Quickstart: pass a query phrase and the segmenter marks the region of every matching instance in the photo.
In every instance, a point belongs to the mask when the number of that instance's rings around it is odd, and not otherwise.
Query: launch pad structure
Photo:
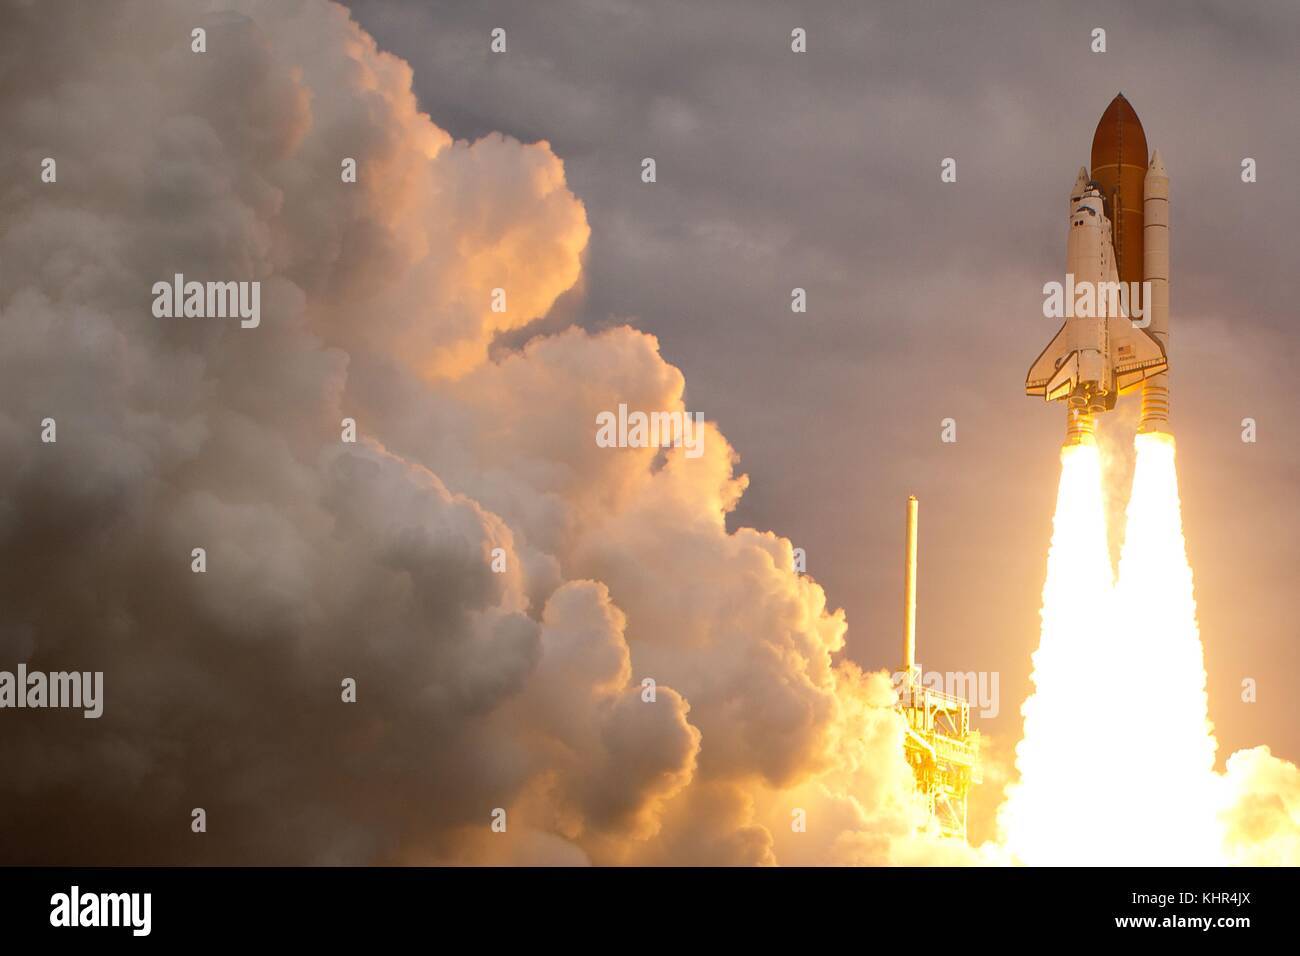
[[[917,791],[930,823],[944,835],[967,840],[968,797],[972,786],[982,782],[979,761],[978,737],[970,731],[970,706],[968,700],[925,686],[915,662],[915,638],[918,500],[910,495],[907,504],[907,528],[904,582],[904,662],[897,707],[907,722],[904,743],[905,756],[914,773]]]

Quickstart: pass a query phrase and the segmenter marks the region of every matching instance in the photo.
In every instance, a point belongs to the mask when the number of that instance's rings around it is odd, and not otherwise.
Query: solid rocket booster
[[[1169,181],[1158,151],[1148,160],[1145,133],[1135,112],[1122,93],[1112,101],[1096,127],[1091,148],[1092,173],[1082,168],[1070,193],[1066,296],[1073,297],[1076,289],[1088,289],[1097,308],[1067,311],[1064,325],[1030,368],[1026,381],[1026,394],[1068,404],[1067,443],[1090,441],[1097,415],[1114,408],[1118,396],[1142,387],[1142,431],[1168,430],[1168,371]]]
[[[1168,344],[1170,255],[1169,250],[1169,179],[1158,148],[1153,153],[1144,181],[1144,280],[1149,283],[1150,301],[1147,306],[1150,323],[1148,330],[1166,351]],[[1169,431],[1169,374],[1167,370],[1143,381],[1140,432]]]

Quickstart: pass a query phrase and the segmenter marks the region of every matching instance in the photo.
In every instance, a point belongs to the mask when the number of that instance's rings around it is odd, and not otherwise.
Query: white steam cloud
[[[231,13],[143,1],[9,6],[0,35],[0,155],[11,176],[0,202],[0,660],[106,673],[102,720],[14,713],[0,743],[4,862],[878,863],[970,860],[966,848],[916,834],[889,680],[835,660],[847,625],[814,582],[794,574],[788,540],[723,523],[745,487],[729,445],[710,423],[699,459],[675,449],[599,449],[592,436],[596,413],[619,406],[684,413],[682,378],[650,336],[622,327],[595,336],[572,328],[489,360],[493,337],[541,317],[580,277],[587,219],[550,147],[495,135],[457,143],[416,108],[408,65],[378,49],[340,7],[317,0],[236,3]],[[259,327],[223,319],[153,317],[150,289],[178,273],[196,281],[261,282]],[[190,833],[191,808],[207,810],[208,836]],[[359,443],[339,441],[345,417],[357,420]],[[339,700],[344,677],[357,680],[357,703]],[[206,28],[206,53],[191,52],[191,29]],[[44,418],[57,421],[57,443],[39,441]],[[56,183],[39,178],[45,156],[57,159]],[[192,549],[205,548],[207,572],[191,572]],[[356,183],[339,178],[346,157],[357,161]],[[492,288],[506,289],[507,311],[492,310]],[[491,832],[495,809],[506,810],[507,832]],[[807,832],[791,829],[794,810],[805,811]]]

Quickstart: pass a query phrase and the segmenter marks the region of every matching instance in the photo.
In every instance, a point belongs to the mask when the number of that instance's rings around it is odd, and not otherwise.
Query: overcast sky
[[[903,499],[921,497],[919,659],[929,669],[993,669],[1002,672],[1003,713],[987,729],[1002,743],[1019,735],[1056,485],[1063,412],[1021,396],[1025,370],[1056,329],[1041,314],[1041,286],[1064,272],[1065,201],[1104,107],[1123,90],[1170,169],[1172,196],[1172,382],[1186,533],[1195,579],[1221,755],[1264,741],[1289,758],[1300,754],[1289,685],[1300,668],[1293,589],[1298,559],[1296,376],[1299,330],[1294,288],[1300,194],[1293,168],[1300,141],[1294,77],[1300,74],[1300,9],[1291,3],[852,3],[386,2],[355,0],[352,12],[381,45],[411,62],[421,107],[454,136],[473,139],[493,130],[552,144],[593,227],[582,284],[539,327],[628,323],[658,335],[664,356],[686,373],[688,406],[716,421],[737,449],[751,485],[730,523],[773,529],[807,549],[809,570],[848,614],[850,653],[869,668],[898,663]],[[1257,705],[1237,701],[1243,677],[1261,682]],[[808,314],[790,313],[791,288],[807,289]],[[1135,415],[1109,427],[1122,453]],[[489,32],[507,30],[507,54],[489,53]],[[1257,159],[1258,183],[1240,182],[1242,158]],[[790,52],[792,28],[807,29],[807,54]],[[957,420],[957,444],[940,443],[942,418]],[[656,158],[658,182],[640,182],[640,160]],[[1258,443],[1240,441],[1243,417],[1258,420]],[[957,159],[957,183],[939,182],[943,158]],[[1107,53],[1090,52],[1093,28],[1106,29]],[[1117,681],[1141,684],[1116,661]]]

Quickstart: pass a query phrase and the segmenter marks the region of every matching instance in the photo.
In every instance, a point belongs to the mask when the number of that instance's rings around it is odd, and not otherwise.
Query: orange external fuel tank
[[[1112,100],[1096,127],[1091,148],[1091,177],[1101,188],[1107,214],[1113,225],[1113,242],[1119,279],[1122,283],[1141,283],[1144,277],[1144,181],[1148,168],[1148,149],[1144,130],[1136,113],[1121,92]]]

